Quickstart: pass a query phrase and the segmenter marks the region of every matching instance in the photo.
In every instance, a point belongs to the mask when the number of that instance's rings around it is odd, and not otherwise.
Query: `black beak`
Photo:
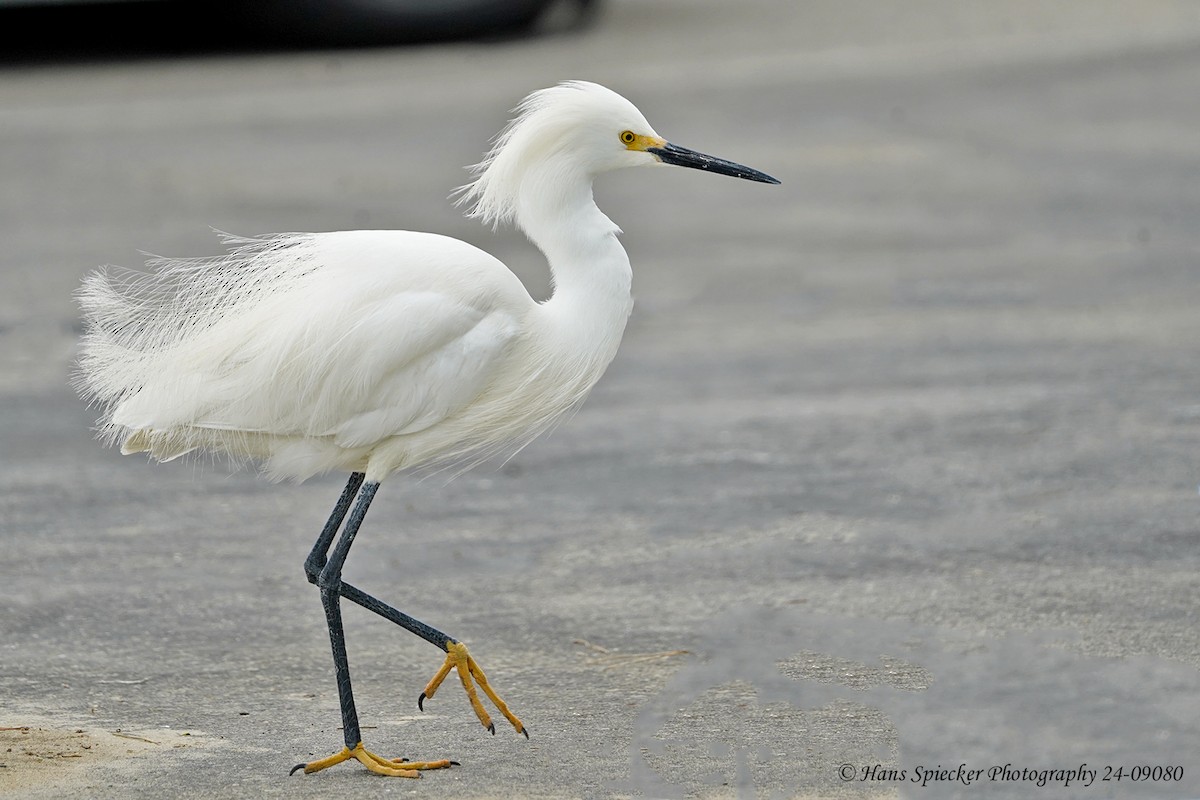
[[[650,147],[646,150],[658,157],[661,163],[702,170],[770,184],[780,184],[780,181],[764,173],[737,163],[714,157],[672,144],[668,143],[661,147]]]

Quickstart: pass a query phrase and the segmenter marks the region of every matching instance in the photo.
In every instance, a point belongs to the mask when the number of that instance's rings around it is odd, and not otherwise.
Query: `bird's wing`
[[[192,428],[292,437],[331,437],[342,447],[368,446],[390,436],[419,432],[465,408],[488,385],[520,330],[522,308],[533,304],[510,272],[489,256],[465,244],[438,237],[396,239],[397,245],[341,248],[347,234],[326,234],[331,252],[313,254],[323,265],[253,305],[179,344],[168,358],[173,373],[160,381],[152,379],[116,409],[113,421],[128,428],[160,431]],[[336,253],[343,249],[354,253],[355,263],[341,268]],[[428,247],[425,260],[414,258],[414,242]]]
[[[339,447],[365,447],[390,436],[416,433],[437,424],[469,404],[484,390],[496,371],[507,348],[520,331],[518,321],[507,311],[481,309],[459,303],[443,295],[416,294],[392,299],[362,323],[361,331],[346,337],[347,359],[331,366],[330,375],[310,404],[323,418],[312,423],[307,433],[333,436]],[[371,329],[390,330],[400,321],[420,324],[421,341],[412,342],[399,353],[390,342],[372,337]]]

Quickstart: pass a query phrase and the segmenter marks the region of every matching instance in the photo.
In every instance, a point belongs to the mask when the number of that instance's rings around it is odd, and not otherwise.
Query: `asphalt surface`
[[[585,31],[518,41],[343,52],[249,52],[5,66],[0,81],[0,725],[0,782],[0,796],[16,798],[311,797],[1200,797],[1200,313],[1200,17],[1190,3],[915,3],[769,2],[617,1]],[[548,290],[539,255],[513,231],[491,232],[461,217],[446,198],[524,93],[569,77],[601,81],[631,98],[666,137],[779,176],[778,188],[675,169],[605,175],[596,198],[620,226],[634,265],[637,305],[620,355],[581,413],[501,468],[484,467],[453,481],[396,479],[384,485],[348,562],[347,579],[464,640],[532,734],[485,733],[453,685],[417,712],[415,698],[441,660],[438,650],[353,607],[346,612],[350,658],[367,744],[383,755],[456,758],[463,766],[416,781],[382,779],[350,766],[288,778],[289,767],[340,747],[336,694],[320,604],[300,565],[341,488],[342,476],[280,486],[208,461],[155,465],[99,447],[68,381],[79,329],[71,292],[100,263],[138,265],[140,252],[206,256],[220,251],[210,227],[237,233],[381,227],[433,230],[469,240],[505,259],[540,297]]]

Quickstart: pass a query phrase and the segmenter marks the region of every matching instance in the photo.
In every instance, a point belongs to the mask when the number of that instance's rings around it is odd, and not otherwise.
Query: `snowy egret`
[[[383,759],[364,749],[352,694],[339,599],[346,598],[424,638],[446,652],[445,661],[417,700],[422,707],[452,670],[457,672],[479,721],[494,735],[495,726],[477,694],[476,684],[520,734],[529,732],[495,692],[463,644],[341,580],[343,564],[381,480],[397,471],[433,464],[465,466],[525,445],[584,398],[613,358],[632,307],[630,263],[616,236],[621,232],[593,202],[592,183],[597,174],[622,167],[673,164],[766,183],[779,183],[764,173],[671,144],[657,134],[634,105],[610,89],[588,82],[568,82],[527,96],[461,193],[470,215],[492,224],[514,222],[545,255],[553,277],[553,297],[538,304],[502,262],[464,242],[428,233],[373,231],[286,234],[231,241],[227,255],[206,259],[157,259],[150,273],[93,272],[78,293],[86,324],[77,379],[80,394],[101,407],[100,436],[127,454],[145,452],[164,462],[198,449],[259,462],[268,477],[301,479],[330,470],[348,471],[350,479],[304,564],[307,578],[319,587],[333,653],[346,746],[332,756],[295,767],[311,773],[352,758],[378,774],[409,777],[454,763]]]

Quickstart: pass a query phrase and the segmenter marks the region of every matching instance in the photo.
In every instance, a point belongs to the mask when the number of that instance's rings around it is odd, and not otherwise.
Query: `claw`
[[[293,775],[296,772],[305,768],[306,763],[299,763],[292,768],[289,772],[289,776]]]
[[[301,768],[307,774],[319,771],[351,759],[357,760],[371,772],[386,776],[412,778],[419,778],[422,770],[447,768],[458,763],[445,759],[437,761],[414,762],[403,759],[388,760],[366,750],[360,741],[353,749],[348,747],[329,757],[294,767],[289,774],[293,774]]]
[[[523,726],[521,733],[523,733],[526,739],[529,740],[529,735],[528,728]]]
[[[449,641],[446,645],[447,656],[443,664],[427,685],[418,700],[418,705],[423,711],[423,700],[432,698],[446,677],[453,671],[457,673],[471,705],[481,724],[495,736],[495,726],[486,710],[483,706],[476,691],[476,684],[501,713],[512,725],[517,732],[528,735],[522,722],[510,711],[505,703],[490,686],[483,671],[469,654],[465,645],[456,641]]]
[[[418,699],[418,706],[419,710],[423,712],[423,703],[427,696],[425,692],[421,692]]]

